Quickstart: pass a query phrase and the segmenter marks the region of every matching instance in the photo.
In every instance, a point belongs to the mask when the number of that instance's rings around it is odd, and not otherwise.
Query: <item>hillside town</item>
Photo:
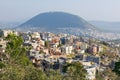
[[[40,32],[42,33],[36,32],[20,32],[8,30],[1,30],[0,35],[1,36],[0,41],[0,55],[4,54],[6,54],[6,45],[8,41],[3,38],[7,37],[10,34],[14,34],[18,36],[21,36],[24,41],[22,45],[31,48],[27,51],[26,55],[27,54],[29,59],[35,67],[42,69],[44,71],[51,70],[49,69],[58,70],[62,75],[63,73],[62,69],[66,63],[72,63],[79,62],[83,65],[85,70],[87,71],[87,75],[86,76],[87,80],[99,80],[97,79],[96,79],[97,73],[100,73],[105,71],[109,68],[111,70],[113,70],[115,67],[115,62],[118,62],[119,60],[120,55],[119,50],[120,45],[110,42],[108,43],[103,41],[99,41],[99,40],[87,37],[76,36],[72,35],[64,34],[56,34],[48,32]],[[109,78],[112,77],[109,75],[102,74],[102,76],[104,79],[105,80],[114,80]],[[0,56],[0,61],[4,61],[4,59]],[[2,70],[3,69],[0,69],[0,73]],[[116,47],[113,47],[114,46]]]

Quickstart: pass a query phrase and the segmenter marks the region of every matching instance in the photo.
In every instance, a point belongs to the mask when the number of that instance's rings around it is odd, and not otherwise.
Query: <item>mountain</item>
[[[34,17],[22,24],[18,27],[16,29],[30,30],[29,29],[35,30],[33,29],[37,30],[41,30],[53,32],[57,32],[62,30],[62,32],[64,28],[66,31],[66,28],[73,29],[87,30],[89,29],[94,30],[98,28],[96,28],[92,25],[80,17],[72,14],[61,12],[49,12],[47,13],[43,13],[38,15]]]
[[[37,31],[39,32],[44,31],[56,33],[63,33],[72,34],[76,35],[83,36],[91,37],[103,40],[120,39],[120,34],[116,33],[118,34],[114,33],[108,32],[107,33],[98,28],[93,26],[93,25],[82,18],[76,15],[71,14],[62,12],[46,12],[48,13],[43,13],[31,18],[31,19],[27,21],[15,28],[15,30],[22,31]]]
[[[90,21],[88,22],[95,26],[105,31],[114,32],[119,32],[120,34],[120,22],[114,22],[100,21]]]

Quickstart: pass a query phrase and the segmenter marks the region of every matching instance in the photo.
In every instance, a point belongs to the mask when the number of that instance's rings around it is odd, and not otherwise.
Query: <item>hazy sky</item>
[[[26,20],[40,13],[54,11],[59,11],[66,12],[81,16],[83,18],[87,20],[95,20],[112,21],[120,21],[120,0],[0,0],[0,21],[19,21]]]

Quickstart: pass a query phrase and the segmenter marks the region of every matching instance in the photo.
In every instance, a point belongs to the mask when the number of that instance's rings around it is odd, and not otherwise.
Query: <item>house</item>
[[[86,70],[87,72],[86,78],[89,80],[95,80],[96,76],[96,72],[98,67],[96,63],[92,63],[91,61],[81,61],[81,62]]]
[[[64,45],[67,44],[73,43],[73,38],[71,38],[67,36],[68,37],[63,37],[60,39],[62,44]]]
[[[86,56],[85,60],[88,61],[90,61],[96,63],[98,65],[100,65],[100,57],[90,56]]]
[[[31,49],[29,53],[29,56],[33,56],[34,57],[39,54],[39,51],[37,51],[33,49]]]
[[[97,46],[97,50],[98,52],[102,52],[103,50],[102,46]]]
[[[43,50],[44,53],[49,54],[49,49],[45,48]]]
[[[3,36],[5,37],[9,36],[7,35],[14,32],[10,30],[3,30]]]
[[[40,41],[40,45],[44,46],[45,45],[45,41],[41,40]]]
[[[82,60],[83,60],[84,56],[83,54],[79,54],[81,55],[77,55],[76,54],[75,59]]]
[[[46,32],[44,33],[40,33],[40,35],[41,39],[47,41],[51,41],[52,39],[52,33]]]
[[[86,72],[87,70],[87,74],[86,78],[89,80],[95,80],[96,76],[96,67],[94,66],[85,66]]]
[[[22,37],[24,41],[28,41],[32,39],[31,38],[28,34],[24,33],[23,35],[22,33]]]
[[[47,41],[52,41],[52,37],[50,36],[48,36],[47,39]]]
[[[31,38],[36,38],[40,39],[41,38],[39,33],[37,32],[33,32],[31,36],[33,37]]]
[[[90,46],[87,50],[87,52],[92,54],[95,55],[96,55],[97,51],[98,53],[97,49],[98,51],[97,46],[93,45],[94,46]]]
[[[61,53],[64,54],[71,54],[73,49],[73,47],[71,46],[62,46],[61,49]]]
[[[31,43],[32,46],[34,50],[35,49],[38,48],[36,47],[40,45],[36,43],[38,42],[35,41],[35,43]]]
[[[0,38],[0,47],[4,49],[6,48],[6,41],[3,40],[3,38]]]
[[[96,54],[97,52],[97,46],[93,46],[92,49],[93,54]]]
[[[84,43],[81,43],[80,47],[82,50],[86,50],[88,48],[88,44]]]

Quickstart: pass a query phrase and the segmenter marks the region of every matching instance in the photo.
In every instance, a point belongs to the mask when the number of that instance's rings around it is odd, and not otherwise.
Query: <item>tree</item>
[[[2,62],[0,62],[0,69],[4,68],[5,66],[6,65]]]
[[[114,72],[111,72],[113,71],[109,68],[107,68],[103,71],[97,72],[96,75],[96,80],[104,80],[105,76],[108,80],[116,80],[117,76]]]
[[[86,78],[87,72],[84,68],[82,64],[79,62],[76,62],[72,63],[66,63],[68,64],[63,67],[63,72],[66,73],[65,79],[70,80],[68,79],[73,80],[85,80]]]
[[[47,72],[50,72],[46,74],[48,74],[47,79],[50,80],[63,80],[63,77],[58,70],[51,70],[51,69]]]
[[[4,60],[5,66],[6,66],[3,72],[0,73],[0,80],[23,80],[23,75],[24,77],[25,71],[26,71],[24,67],[27,66],[33,66],[26,53],[27,53],[27,52],[26,48],[22,45],[23,43],[23,38],[22,40],[21,36],[17,36],[14,34],[10,34],[4,39],[7,40],[8,43],[6,44],[7,46],[5,51],[5,55],[8,55],[6,56],[1,56],[3,57],[1,58],[6,57],[8,58],[3,58],[7,60]],[[4,66],[1,62],[1,67],[5,67]]]
[[[59,44],[58,47],[64,46],[63,45],[63,44]]]
[[[24,80],[46,80],[47,77],[46,77],[45,73],[41,72],[43,71],[39,69],[34,68],[36,67],[29,66],[27,67],[25,67],[26,72],[25,73]]]
[[[23,44],[23,40],[21,36],[17,36],[14,34],[9,34],[6,38],[7,42],[8,41],[7,45],[6,52],[10,57],[10,62],[9,60],[10,64],[14,63],[12,64],[19,64],[24,66],[28,66],[30,63],[31,65],[31,63],[27,55],[27,50],[29,50],[25,48],[22,44]]]
[[[47,41],[45,41],[45,47],[48,48],[49,48],[49,42]]]
[[[115,67],[113,71],[119,76],[120,76],[120,61],[115,63]]]
[[[10,55],[10,57],[14,58],[18,57],[16,56],[18,55],[21,53],[23,46],[22,48],[23,39],[19,36],[14,35],[16,34],[9,34],[6,38],[7,42],[8,41],[6,49],[6,53]]]

